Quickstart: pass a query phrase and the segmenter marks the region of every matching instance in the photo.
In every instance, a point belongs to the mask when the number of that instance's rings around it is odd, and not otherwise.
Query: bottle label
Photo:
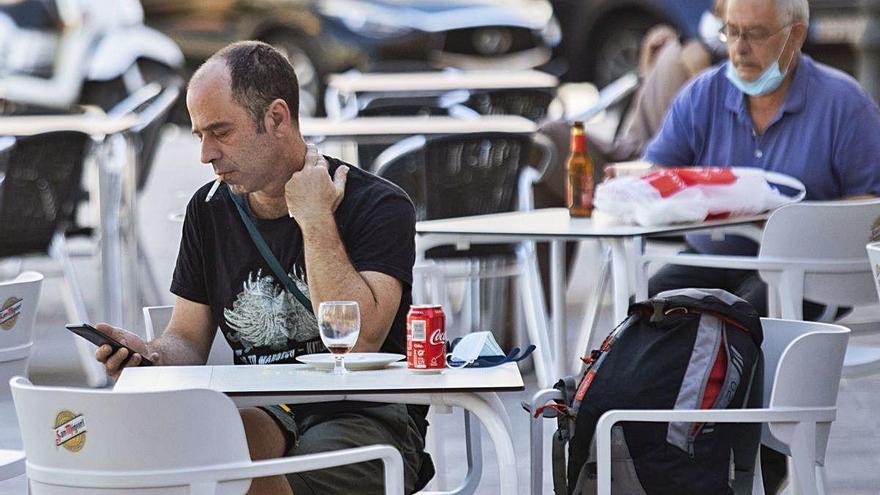
[[[570,210],[576,211],[588,215],[592,209],[593,203],[593,181],[591,176],[586,174],[574,174],[569,176],[568,201],[568,206]]]
[[[582,152],[586,152],[586,138],[584,134],[573,133],[571,137],[571,149],[570,147],[572,153]]]

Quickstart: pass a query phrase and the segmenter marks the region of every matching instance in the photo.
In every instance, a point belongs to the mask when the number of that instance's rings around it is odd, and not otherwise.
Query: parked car
[[[557,49],[562,60],[567,61],[568,71],[562,76],[565,81],[592,81],[601,87],[636,67],[641,39],[652,26],[661,23],[670,24],[687,37],[696,35],[700,17],[712,4],[712,0],[551,0],[556,17],[561,20],[562,42]]]
[[[457,67],[470,68],[502,67],[523,69],[545,66],[551,61],[553,47],[560,41],[560,29],[547,0],[143,0],[147,23],[171,36],[181,47],[192,68],[218,49],[235,40],[258,39],[271,43],[287,54],[296,70],[301,84],[301,115],[321,113],[324,78],[328,74],[355,68],[363,70],[397,68]]]
[[[551,0],[555,14],[561,23],[562,41],[557,48],[561,63],[567,63],[568,69],[561,79],[565,81],[592,81],[601,87],[636,67],[641,39],[652,26],[661,23],[670,24],[686,38],[696,36],[701,15],[712,6],[714,0]],[[860,0],[811,0],[811,27],[805,51],[821,61],[852,73],[855,65],[855,49],[861,33],[865,32],[865,20],[859,8]]]

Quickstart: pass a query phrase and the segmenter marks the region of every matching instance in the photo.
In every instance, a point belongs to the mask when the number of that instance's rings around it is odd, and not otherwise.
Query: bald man
[[[207,60],[190,81],[187,98],[193,133],[201,142],[201,162],[209,164],[223,184],[209,200],[210,183],[199,189],[188,204],[179,254],[170,289],[176,296],[172,319],[159,338],[146,343],[132,333],[106,325],[97,326],[138,352],[129,359],[125,349],[113,353],[107,345],[99,348],[96,355],[114,378],[124,366],[136,366],[143,355],[159,365],[204,365],[218,326],[233,350],[235,364],[293,363],[297,355],[327,351],[320,338],[314,312],[322,301],[356,301],[360,307],[361,331],[353,351],[405,353],[405,317],[411,303],[412,269],[415,257],[415,215],[412,203],[399,188],[368,173],[317,153],[300,135],[298,120],[298,83],[293,68],[284,56],[264,42],[239,42],[225,48]],[[426,407],[349,401],[242,409],[241,414],[252,459],[275,458],[375,444],[393,444],[403,455],[406,492],[416,491],[434,471],[424,451]],[[383,467],[379,461],[316,471],[255,479],[248,494],[320,494],[383,493]],[[246,217],[253,223],[286,273],[277,275],[258,250],[244,223]]]

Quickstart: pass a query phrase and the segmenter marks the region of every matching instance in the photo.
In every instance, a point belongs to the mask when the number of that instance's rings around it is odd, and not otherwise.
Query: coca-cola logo
[[[445,344],[445,336],[444,332],[440,329],[436,329],[431,335],[429,341],[431,345],[439,346]]]

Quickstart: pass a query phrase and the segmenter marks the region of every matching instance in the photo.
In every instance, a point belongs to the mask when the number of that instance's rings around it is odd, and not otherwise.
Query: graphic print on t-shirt
[[[270,275],[263,275],[261,268],[255,272],[249,272],[247,280],[242,283],[242,291],[236,296],[231,309],[224,308],[224,318],[231,331],[227,338],[240,343],[242,350],[236,350],[237,357],[253,364],[269,364],[280,361],[290,361],[297,353],[297,348],[301,349],[300,353],[323,352],[324,348],[320,341],[316,317],[305,308]],[[304,295],[309,296],[308,286],[293,274],[288,274]],[[310,343],[303,349],[305,342]]]

